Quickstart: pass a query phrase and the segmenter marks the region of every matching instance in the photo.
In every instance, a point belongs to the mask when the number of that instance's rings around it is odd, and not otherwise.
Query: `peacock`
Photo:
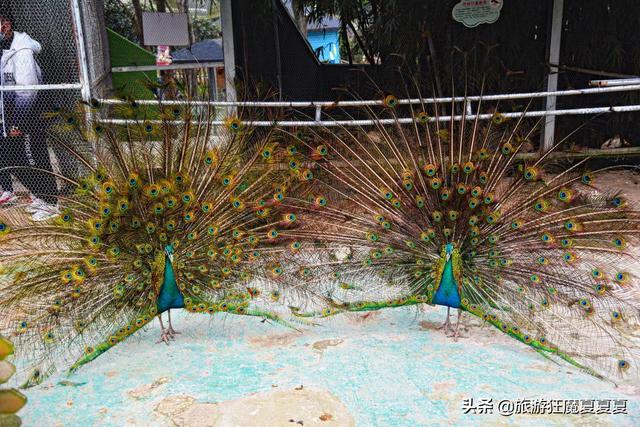
[[[96,358],[158,318],[161,331],[159,343],[168,343],[177,337],[171,319],[172,308],[207,314],[224,313],[251,316],[290,326],[279,310],[286,285],[281,279],[280,253],[287,253],[295,246],[278,239],[279,230],[297,219],[294,213],[280,209],[292,177],[279,169],[272,128],[254,128],[244,125],[239,114],[229,116],[221,127],[213,124],[219,114],[211,105],[157,101],[145,104],[126,98],[112,106],[94,100],[69,111],[57,110],[50,113],[56,120],[55,139],[78,162],[84,172],[76,177],[57,174],[56,179],[75,190],[58,196],[59,216],[44,223],[32,224],[16,209],[0,211],[0,331],[17,342],[21,364],[34,368],[26,373],[24,387],[38,384],[65,363],[70,373]]]
[[[312,183],[304,194],[289,193],[283,205],[298,212],[300,223],[282,232],[282,238],[300,242],[302,249],[283,264],[286,280],[299,283],[310,296],[303,305],[290,307],[299,317],[327,317],[338,313],[376,310],[384,308],[426,304],[448,307],[443,329],[457,341],[461,312],[469,313],[555,361],[565,361],[599,378],[638,378],[640,356],[640,304],[633,298],[639,282],[630,267],[640,264],[636,246],[640,237],[640,213],[621,194],[598,191],[598,176],[615,168],[611,166],[589,171],[587,158],[570,165],[554,165],[550,151],[539,157],[530,152],[531,141],[540,123],[519,114],[504,115],[494,106],[466,99],[442,110],[432,104],[400,102],[394,94],[381,94],[378,104],[324,114],[329,125],[279,131],[304,157],[290,156],[291,169],[305,164],[307,177]],[[479,112],[489,110],[487,122],[456,105],[473,105]],[[356,126],[331,121],[336,116],[355,120]],[[456,323],[451,320],[450,309],[459,311]]]

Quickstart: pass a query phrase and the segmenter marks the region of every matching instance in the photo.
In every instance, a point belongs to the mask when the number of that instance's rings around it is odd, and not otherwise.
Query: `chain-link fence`
[[[59,176],[73,177],[80,175],[80,166],[68,150],[86,150],[81,141],[60,141],[51,130],[55,116],[59,111],[73,109],[78,101],[92,93],[105,94],[100,89],[108,79],[108,50],[100,23],[104,22],[102,0],[48,0],[44,2],[28,2],[20,0],[1,0],[0,5],[2,24],[0,45],[2,49],[0,100],[0,209],[5,208],[23,211],[35,220],[46,219],[56,212],[57,199],[70,191],[70,184]],[[86,56],[90,48],[92,55]]]

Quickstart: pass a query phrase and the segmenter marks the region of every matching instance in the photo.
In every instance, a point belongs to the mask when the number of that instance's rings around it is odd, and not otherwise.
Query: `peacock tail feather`
[[[394,95],[386,95],[382,107],[368,106],[362,111],[338,112],[342,118],[367,118],[375,123],[370,127],[315,127],[303,131],[281,130],[284,136],[305,158],[311,183],[304,195],[289,194],[282,206],[299,211],[300,226],[282,231],[282,238],[301,242],[301,250],[284,265],[287,280],[303,283],[311,298],[293,311],[301,317],[329,316],[346,311],[364,311],[426,303],[457,307],[478,317],[507,334],[547,355],[554,355],[597,376],[638,378],[640,312],[629,291],[639,283],[629,268],[639,262],[632,249],[640,238],[640,213],[621,195],[598,191],[597,177],[613,167],[584,172],[586,160],[550,174],[548,153],[531,161],[525,153],[538,124],[527,121],[524,116],[509,121],[496,109],[491,121],[470,120],[452,104],[450,114],[462,120],[439,121],[440,110],[429,105],[400,104]],[[474,105],[480,112],[483,101]]]
[[[75,370],[129,337],[167,309],[183,307],[193,313],[225,313],[256,316],[288,325],[276,308],[282,303],[287,284],[280,280],[279,254],[292,250],[276,238],[285,221],[279,204],[288,190],[290,176],[277,168],[273,129],[254,129],[241,125],[241,117],[230,117],[223,128],[212,126],[216,111],[209,107],[156,104],[144,106],[132,101],[123,105],[103,106],[96,102],[89,107],[93,120],[85,120],[86,106],[76,111],[52,113],[57,119],[57,140],[87,171],[82,177],[57,176],[74,187],[74,193],[59,197],[60,216],[45,223],[27,223],[17,210],[2,211],[0,219],[0,253],[2,257],[0,280],[0,331],[15,338],[24,364],[35,368],[23,385],[36,385],[53,372],[60,361]],[[90,144],[88,153],[79,152],[66,142],[78,137]],[[120,121],[105,121],[104,116]]]

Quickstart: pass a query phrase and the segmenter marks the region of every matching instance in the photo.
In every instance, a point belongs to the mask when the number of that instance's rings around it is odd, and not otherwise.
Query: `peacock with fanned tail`
[[[271,129],[250,129],[234,116],[226,120],[226,126],[214,126],[215,112],[212,108],[158,102],[147,106],[131,101],[112,107],[93,102],[75,111],[51,113],[58,119],[57,140],[88,172],[80,178],[57,175],[58,179],[75,187],[75,193],[59,198],[60,216],[44,224],[30,224],[15,209],[0,212],[0,251],[2,258],[0,277],[0,313],[2,334],[13,336],[21,349],[20,360],[35,367],[24,386],[35,385],[52,373],[60,360],[71,362],[70,373],[101,355],[158,317],[161,329],[160,342],[169,343],[177,334],[171,321],[171,308],[206,314],[225,313],[254,316],[285,324],[278,307],[286,283],[279,281],[278,253],[289,251],[289,247],[279,247],[278,232],[282,225],[295,220],[295,214],[281,211],[278,205],[287,191],[287,178],[274,166],[275,152]],[[78,137],[92,145],[85,155],[66,142]],[[95,119],[86,121],[87,107]],[[168,324],[161,317],[166,311]]]
[[[364,107],[364,114],[342,111],[342,117],[370,119],[373,127],[332,127],[282,131],[285,138],[307,156],[294,161],[295,166],[309,161],[310,194],[299,196],[290,193],[284,205],[299,212],[299,226],[282,232],[282,237],[302,242],[301,252],[284,265],[288,281],[299,281],[314,296],[302,306],[291,307],[299,317],[325,317],[340,313],[422,304],[447,306],[447,315],[443,328],[457,340],[460,312],[468,312],[550,358],[560,358],[596,376],[638,377],[640,312],[631,290],[639,284],[629,267],[640,262],[632,250],[640,237],[640,212],[632,208],[622,195],[597,192],[597,176],[613,167],[584,172],[586,159],[555,173],[545,171],[550,152],[536,159],[524,153],[537,126],[521,115],[509,121],[494,108],[490,122],[467,116],[466,109],[457,113],[460,120],[442,120],[439,109],[427,104],[401,104],[394,95],[387,95],[381,105]],[[450,320],[450,308],[459,309],[455,327]],[[458,110],[454,103],[449,113],[454,116]],[[474,104],[479,112],[483,106],[482,101]]]

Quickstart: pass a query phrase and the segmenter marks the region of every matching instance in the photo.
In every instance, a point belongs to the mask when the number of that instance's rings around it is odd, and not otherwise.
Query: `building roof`
[[[224,62],[224,57],[221,38],[215,39],[206,39],[195,43],[189,48],[181,49],[172,53],[172,58],[174,63],[184,63],[207,62]]]

